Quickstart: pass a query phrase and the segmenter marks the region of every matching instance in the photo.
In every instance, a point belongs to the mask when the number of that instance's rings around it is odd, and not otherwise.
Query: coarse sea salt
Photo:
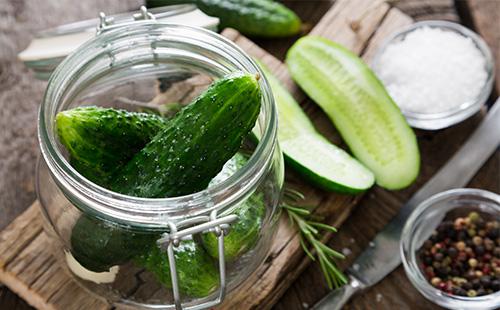
[[[391,96],[404,112],[421,113],[425,114],[446,112],[471,103],[478,97],[487,80],[486,61],[484,56],[471,39],[454,32],[430,27],[421,27],[407,34],[403,40],[389,44],[379,57],[375,70]]]

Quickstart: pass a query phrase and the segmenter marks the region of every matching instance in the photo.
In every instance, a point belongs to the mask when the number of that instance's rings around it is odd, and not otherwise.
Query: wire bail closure
[[[157,244],[162,250],[167,252],[175,306],[175,310],[194,310],[210,308],[221,303],[225,296],[226,290],[226,275],[224,245],[224,236],[228,234],[231,223],[238,219],[237,215],[233,214],[217,218],[217,210],[213,210],[209,216],[200,216],[182,221],[176,224],[170,221],[168,222],[169,232],[163,234],[161,238],[157,240]],[[219,293],[216,299],[197,305],[183,308],[181,301],[174,249],[180,245],[182,238],[201,232],[213,233],[217,236],[218,244],[219,268],[220,288]],[[190,226],[180,231],[178,228],[184,226]]]
[[[140,12],[132,14],[133,21],[129,22],[125,22],[116,24],[114,17],[108,16],[103,12],[99,12],[99,23],[96,30],[98,35],[107,30],[121,26],[130,24],[136,21],[147,20],[156,20],[156,17],[150,12],[149,12],[145,6],[140,6]]]

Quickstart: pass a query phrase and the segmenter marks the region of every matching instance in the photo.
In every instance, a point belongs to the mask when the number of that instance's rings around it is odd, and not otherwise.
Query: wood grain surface
[[[32,74],[16,59],[16,54],[25,47],[35,31],[66,22],[92,17],[100,10],[112,13],[137,8],[141,1],[86,1],[52,0],[40,1],[0,0],[0,186],[0,229],[4,228],[34,200],[33,176],[34,172],[34,161],[38,152],[36,137],[36,117],[37,107],[46,84],[34,79]],[[395,212],[397,208],[387,207],[384,203],[384,195],[375,190],[363,199],[360,205],[335,237],[332,245],[339,249],[345,248],[352,251],[344,265],[348,264]],[[407,282],[403,272],[399,269],[373,289],[365,293],[347,307],[359,309],[376,308],[385,309],[396,308],[407,309],[419,306],[423,309],[428,306]],[[315,265],[311,265],[276,305],[276,309],[304,309],[325,294],[326,290],[319,272]],[[450,131],[431,136],[424,133],[419,133],[419,142],[437,154],[436,158],[425,158],[432,163],[422,173],[419,185],[453,153],[455,142],[452,146],[446,139],[463,141],[481,117],[477,116]],[[401,0],[389,2],[416,19],[442,18],[459,21],[452,0]],[[482,35],[492,34],[488,42],[493,47],[499,45],[498,32],[494,26],[498,24],[498,7],[498,2],[494,0],[476,0],[473,7],[475,19],[482,10],[482,22],[473,23]],[[284,3],[293,9],[312,27],[334,1],[290,0]],[[477,175],[471,186],[498,191],[499,159],[498,152]],[[259,45],[280,59],[284,58],[287,49],[294,42],[293,38],[277,40],[255,40]],[[0,309],[27,309],[27,305],[4,288],[0,288]],[[430,146],[432,141],[443,134],[444,145]],[[413,187],[401,193],[399,200],[403,200],[413,191]],[[316,110],[313,105],[305,105],[306,109]],[[497,54],[497,66],[500,61]],[[483,5],[487,2],[488,9]]]
[[[3,252],[0,258],[0,277],[8,286],[38,308],[55,309],[63,308],[67,300],[53,297],[66,296],[67,287],[71,287],[75,284],[65,277],[58,266],[53,274],[48,271],[35,274],[31,272],[44,261],[46,267],[56,263],[50,257],[50,252],[43,252],[48,243],[45,235],[35,226],[26,228],[21,225],[12,225],[1,236],[3,242],[0,247]],[[309,262],[301,248],[296,232],[283,216],[281,221],[268,258],[252,277],[246,282],[242,288],[227,298],[221,309],[233,309],[238,306],[248,309],[268,309],[272,307]],[[369,2],[369,0],[339,0],[313,29],[312,33],[336,40],[357,52],[361,52],[366,46],[390,8],[386,3],[380,0]],[[223,34],[235,42],[252,56],[261,59],[283,82],[298,101],[311,106],[308,110],[312,119],[321,131],[326,132],[336,141],[340,141],[340,137],[317,107],[309,101],[299,89],[292,83],[285,66],[275,58],[235,31],[225,30]],[[287,178],[288,184],[293,183],[294,187],[307,196],[307,204],[319,207],[314,211],[339,228],[360,197],[329,193],[318,190],[297,179]],[[58,288],[56,293],[46,289],[42,294],[37,286],[31,287],[29,283],[36,283],[39,278],[44,278],[49,282],[66,283],[66,287]],[[186,98],[185,92],[190,92],[191,87],[179,87],[176,91],[179,98]],[[90,298],[81,298],[83,303],[79,306],[88,307],[96,302]],[[23,214],[25,218],[22,224],[28,222],[34,211]],[[23,236],[21,240],[9,239],[14,232]],[[408,20],[402,13],[395,15]],[[366,9],[360,10],[357,8],[364,5]],[[371,44],[371,48],[376,48],[376,44]],[[177,102],[177,98],[168,98]],[[83,297],[84,292],[77,293]],[[358,24],[355,28],[352,23]],[[33,206],[30,210],[37,208]]]
[[[479,34],[483,37],[491,49],[493,54],[494,59],[496,59],[496,83],[497,95],[500,88],[500,65],[499,61],[500,57],[500,1],[492,0],[467,0],[465,9],[468,10],[474,26]]]

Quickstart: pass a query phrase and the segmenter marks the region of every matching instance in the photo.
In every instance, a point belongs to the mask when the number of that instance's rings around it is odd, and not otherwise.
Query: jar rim
[[[417,262],[415,244],[416,231],[419,225],[424,219],[426,213],[434,207],[437,203],[454,198],[459,198],[465,196],[468,200],[485,201],[491,202],[491,206],[498,212],[500,212],[500,195],[486,190],[471,188],[457,188],[438,193],[430,197],[417,206],[408,219],[404,227],[401,239],[400,248],[400,253],[405,271],[410,281],[423,296],[437,304],[448,308],[457,309],[462,309],[465,304],[470,309],[492,309],[492,301],[500,301],[500,292],[474,297],[467,297],[447,294],[432,286],[425,277]],[[436,212],[445,214],[452,209],[460,208],[462,206],[457,207]],[[435,220],[443,221],[438,216]]]
[[[248,192],[255,188],[271,162],[272,156],[277,144],[277,113],[273,95],[264,74],[254,60],[232,41],[214,32],[202,28],[154,21],[138,21],[131,24],[105,32],[88,41],[67,57],[56,69],[50,78],[40,107],[38,121],[38,137],[42,155],[59,188],[64,187],[66,197],[74,203],[88,208],[90,212],[94,212],[128,222],[150,223],[164,223],[165,218],[182,218],[212,211],[244,199]],[[170,38],[189,36],[212,44],[232,53],[237,58],[239,70],[260,74],[259,84],[262,91],[262,102],[261,111],[266,113],[262,136],[247,164],[237,171],[227,179],[204,190],[183,196],[162,198],[144,198],[125,195],[110,191],[88,180],[77,172],[64,157],[60,151],[51,128],[51,114],[56,112],[53,106],[57,104],[61,92],[79,73],[88,58],[88,50],[98,50],[104,42],[123,39],[131,40],[135,39],[129,34],[130,30],[144,30],[143,36],[147,33],[146,29],[165,30]]]

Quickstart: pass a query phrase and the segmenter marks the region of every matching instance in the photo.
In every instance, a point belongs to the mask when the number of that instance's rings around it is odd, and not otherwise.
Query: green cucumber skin
[[[265,215],[265,209],[264,198],[261,193],[255,193],[235,208],[230,214],[237,214],[238,220],[232,224],[229,232],[224,238],[224,257],[227,262],[231,262],[236,260],[242,255],[254,247],[258,240],[262,226],[263,219]],[[214,258],[218,258],[218,239],[214,233],[209,232],[201,235],[202,244],[210,256]],[[233,157],[234,163],[226,171],[227,175],[231,175],[244,166],[248,160],[244,155],[238,153]]]
[[[284,157],[287,165],[304,177],[307,181],[313,184],[321,189],[331,192],[336,192],[342,194],[350,194],[354,195],[362,193],[368,189],[358,189],[350,187],[344,186],[340,183],[334,182],[327,178],[321,176],[317,174],[313,173],[306,167],[299,162],[288,156],[284,152]]]
[[[131,160],[116,176],[116,182],[111,186],[111,190],[128,195],[147,198],[180,196],[200,191],[206,188],[213,177],[220,171],[223,166],[239,149],[243,141],[254,125],[260,111],[261,97],[260,87],[254,75],[239,72],[228,76],[215,82],[201,95],[192,103],[182,110],[138,153]]]
[[[325,112],[330,117],[354,155],[374,173],[378,185],[385,188],[395,190],[404,188],[410,185],[417,177],[420,169],[420,156],[415,135],[398,108],[374,74],[362,61],[359,57],[340,45],[321,37],[307,36],[297,41],[287,53],[286,62],[293,78],[301,87]]]
[[[204,189],[225,163],[239,148],[243,139],[253,126],[260,110],[260,88],[253,75],[238,73],[222,79],[215,83],[202,95],[162,127],[161,132],[119,172],[122,179],[115,180],[115,189],[119,186],[120,192],[130,195],[136,195],[135,184],[139,181],[146,181],[146,185],[141,184],[141,192],[145,197],[176,195],[195,192]],[[112,266],[120,264],[134,256],[135,252],[127,253],[127,247],[121,246],[122,241],[129,232],[124,229],[106,226],[97,219],[90,221],[83,215],[73,228],[71,242],[73,255],[86,268],[96,272],[107,270]],[[174,176],[168,166],[161,167],[156,171],[155,153],[161,155],[158,161],[167,163],[174,162],[169,166],[178,168],[184,164],[184,169],[173,170],[184,175]],[[103,231],[102,242],[92,243],[90,235],[81,234],[87,230]],[[195,147],[205,140],[213,142],[205,148]],[[112,251],[103,258],[103,243]],[[177,137],[186,134],[186,139],[181,140]],[[147,191],[152,188],[155,190],[154,195]],[[181,156],[176,156],[175,151],[181,151]],[[167,179],[173,177],[172,182],[163,182]],[[157,180],[161,181],[162,189],[157,184]],[[132,234],[130,243],[136,239]],[[195,146],[186,151],[187,146]],[[173,151],[165,150],[171,146]],[[153,187],[148,181],[153,180]],[[187,185],[184,180],[191,180]],[[136,241],[141,242],[142,236]]]
[[[182,4],[187,3],[196,4],[199,9],[208,15],[220,18],[220,29],[227,27],[234,28],[245,35],[263,37],[287,37],[295,35],[299,33],[301,29],[301,20],[295,13],[282,4],[268,0],[147,0],[147,6],[152,7],[174,4]]]
[[[229,232],[224,238],[224,256],[226,262],[233,262],[254,247],[258,241],[262,226],[265,213],[265,209],[263,195],[258,195],[254,194],[248,198],[245,202],[238,206],[230,213],[238,215],[238,220],[232,224]],[[201,237],[203,246],[211,257],[219,259],[218,250],[218,238],[213,232],[203,233]]]
[[[278,139],[287,164],[313,184],[325,190],[348,194],[356,194],[364,192],[372,186],[374,182],[373,176],[370,171],[366,170],[365,172],[371,180],[366,183],[364,187],[357,187],[349,186],[323,176],[311,170],[304,164],[290,155],[291,151],[287,150],[287,144],[282,142],[288,139],[295,139],[300,136],[307,135],[311,139],[320,140],[334,150],[344,152],[343,150],[328,141],[318,133],[313,124],[289,92],[282,86],[280,82],[269,70],[263,63],[257,61],[269,83],[273,92],[278,109],[279,116]],[[364,167],[353,158],[348,155],[347,156],[358,165]],[[289,115],[293,115],[293,119],[290,119]],[[312,157],[311,160],[316,160]]]
[[[82,175],[91,181],[102,186],[107,186],[111,177],[119,168],[123,166],[153,138],[166,123],[165,118],[145,113],[138,113],[121,110],[91,106],[87,106],[59,112],[56,117],[56,127],[60,141],[68,151],[70,156],[70,164]]]
[[[165,126],[167,120],[155,115],[91,106],[62,111],[56,115],[56,126],[60,140],[70,154],[70,163],[78,172],[91,181],[102,186],[108,186],[112,175],[116,170],[121,168]],[[87,269],[96,272],[108,271],[112,266],[124,263],[144,251],[144,247],[153,243],[159,237],[154,235],[134,232],[124,229],[100,219],[82,214],[73,227],[70,241],[73,255],[80,264]]]
[[[176,266],[180,293],[193,297],[204,297],[215,291],[219,284],[219,276],[218,271],[212,259],[205,251],[202,247],[192,240],[184,240],[180,242],[179,246],[174,248],[174,254],[176,261]],[[158,281],[168,288],[172,288],[170,271],[167,252],[162,250],[155,246],[148,252],[135,258],[135,263],[154,274]]]
[[[159,238],[159,234],[143,233],[125,229],[114,224],[88,215],[82,215],[77,221],[72,230],[71,238],[72,252],[75,259],[84,267],[95,272],[103,272],[108,271],[112,266],[125,263],[137,255],[145,252],[154,244],[155,240]]]

